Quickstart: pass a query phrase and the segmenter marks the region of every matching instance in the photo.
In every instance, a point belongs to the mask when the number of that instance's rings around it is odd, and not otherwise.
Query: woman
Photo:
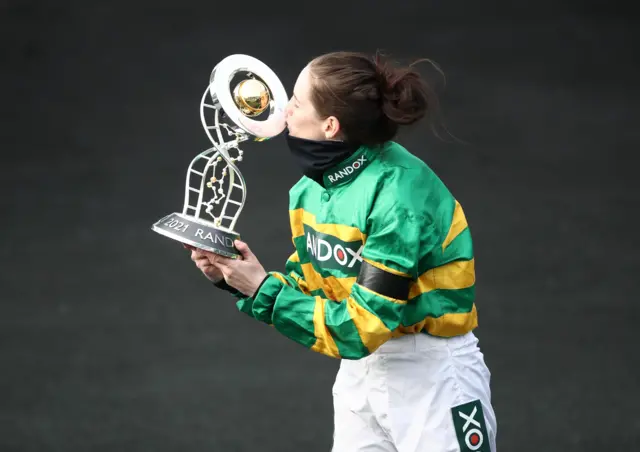
[[[490,397],[490,375],[472,330],[478,325],[474,299],[475,277],[471,235],[461,206],[429,167],[393,140],[400,125],[412,124],[430,113],[435,100],[423,78],[411,67],[396,67],[358,53],[338,52],[316,57],[300,72],[287,111],[286,141],[304,176],[290,191],[290,220],[295,251],[286,262],[285,273],[267,272],[244,242],[235,243],[244,259],[234,260],[191,248],[193,261],[210,280],[239,297],[238,309],[260,321],[274,326],[279,332],[316,352],[342,359],[333,390],[335,414],[334,452],[383,451],[411,452],[495,451],[496,421]]]

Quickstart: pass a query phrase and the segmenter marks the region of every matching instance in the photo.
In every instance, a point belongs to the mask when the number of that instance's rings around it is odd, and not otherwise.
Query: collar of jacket
[[[349,183],[355,179],[363,170],[367,166],[373,161],[376,156],[376,152],[372,149],[366,146],[361,146],[358,150],[342,162],[326,171],[323,176],[323,180],[325,188],[331,188]]]

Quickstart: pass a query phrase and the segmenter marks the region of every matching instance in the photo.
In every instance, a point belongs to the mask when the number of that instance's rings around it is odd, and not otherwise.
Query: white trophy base
[[[156,232],[167,237],[180,242],[186,244],[230,258],[239,258],[240,254],[233,244],[236,239],[240,239],[240,235],[235,232],[222,230],[215,227],[211,223],[201,219],[180,213],[175,212],[164,217],[152,225],[151,229]]]

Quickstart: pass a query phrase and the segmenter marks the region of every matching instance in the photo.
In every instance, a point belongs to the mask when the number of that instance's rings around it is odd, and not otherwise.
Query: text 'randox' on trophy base
[[[167,215],[152,225],[152,230],[168,238],[228,257],[235,258],[241,256],[233,244],[240,236],[234,229],[246,199],[246,184],[237,164],[244,159],[244,150],[240,149],[240,144],[263,141],[281,133],[285,127],[285,109],[288,99],[285,89],[276,74],[267,66],[255,58],[245,55],[231,55],[219,62],[213,70],[200,104],[200,114],[202,125],[213,146],[195,157],[191,162],[187,172],[183,210]]]

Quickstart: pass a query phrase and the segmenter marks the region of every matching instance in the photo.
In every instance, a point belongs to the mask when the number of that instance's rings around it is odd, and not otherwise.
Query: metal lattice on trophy
[[[241,237],[235,230],[236,223],[244,206],[247,192],[245,181],[238,167],[244,156],[244,150],[239,147],[241,143],[264,141],[281,133],[285,127],[285,109],[288,99],[285,89],[276,74],[267,66],[255,58],[245,55],[231,55],[219,62],[212,71],[208,86],[203,95],[200,105],[200,114],[202,125],[213,146],[193,158],[187,172],[183,210],[166,216],[153,224],[152,230],[169,238],[206,250],[236,259],[239,255],[233,241]]]

